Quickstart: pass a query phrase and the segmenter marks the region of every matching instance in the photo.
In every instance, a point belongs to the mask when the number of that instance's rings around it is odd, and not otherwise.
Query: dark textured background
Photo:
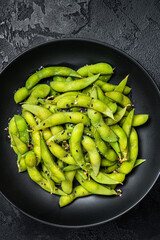
[[[160,1],[156,0],[152,1],[148,0],[86,0],[17,0],[0,0],[0,71],[13,59],[19,54],[28,49],[40,43],[56,39],[67,37],[81,37],[95,39],[111,44],[125,51],[143,65],[160,87],[160,72],[159,68],[160,62]],[[70,240],[80,240],[84,239],[91,240],[101,240],[105,239],[110,240],[160,240],[160,177],[149,194],[135,207],[130,211],[121,217],[111,222],[92,228],[75,230],[61,229],[45,225],[35,221],[27,217],[14,207],[5,199],[0,195],[0,239],[5,240],[31,239],[38,240],[48,240],[52,239],[57,240],[61,239]]]

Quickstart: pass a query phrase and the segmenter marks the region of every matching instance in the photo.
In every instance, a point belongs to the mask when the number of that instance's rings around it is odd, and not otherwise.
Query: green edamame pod
[[[17,127],[18,135],[21,141],[22,141],[27,144],[29,144],[29,133],[27,132],[28,128],[28,127],[25,120],[22,116],[18,115],[14,115],[14,119],[16,127]]]
[[[14,97],[14,101],[17,103],[21,102],[26,99],[29,95],[30,93],[26,87],[23,87],[19,89],[15,92]]]
[[[117,104],[112,102],[109,98],[105,96],[103,92],[99,86],[96,86],[97,90],[98,99],[104,103],[109,107],[113,114],[114,113],[117,111]]]
[[[135,115],[133,118],[132,126],[135,127],[140,126],[144,124],[148,121],[149,115],[147,114],[142,114],[138,115]]]
[[[54,176],[53,175],[50,170],[51,169],[48,169],[42,162],[42,169],[45,174],[51,179],[53,179],[53,180],[56,184],[60,184],[61,182],[59,179]],[[52,174],[52,178],[51,176]]]
[[[70,76],[79,78],[80,76],[77,72],[69,68],[65,67],[56,66],[54,67],[50,67],[44,68],[41,70],[36,72],[27,79],[25,86],[27,89],[31,89],[34,86],[41,80],[44,78],[55,76],[57,75],[62,76]]]
[[[72,187],[73,183],[73,180],[75,176],[76,172],[77,171],[68,171],[64,173],[66,180],[62,181],[61,185],[62,189],[65,193],[70,194],[72,191],[73,185]]]
[[[127,146],[127,137],[123,129],[117,124],[113,125],[112,124],[111,128],[119,138],[119,140],[118,140],[120,144],[120,147],[122,152],[125,151],[125,150]]]
[[[87,107],[93,109],[102,113],[107,116],[108,116],[113,119],[113,114],[109,107],[105,104],[99,100],[95,99],[93,99],[90,97],[86,95],[84,96],[78,95],[76,96],[67,96],[60,99],[57,103],[57,107],[60,108],[70,108],[72,106]]]
[[[53,176],[57,176],[55,177],[62,181],[65,180],[65,177],[63,173],[59,167],[58,169],[58,167],[54,161],[53,157],[49,151],[42,137],[41,138],[41,155],[45,166],[52,172]]]
[[[28,111],[35,115],[42,120],[46,119],[47,118],[53,114],[49,111],[49,110],[37,105],[29,104],[26,104],[22,105],[22,107],[23,109]]]
[[[96,145],[93,139],[87,136],[83,136],[82,143],[83,146],[88,153],[92,168],[93,168],[94,175],[97,176],[99,172],[100,167],[101,159],[100,155],[97,150]]]
[[[122,156],[122,153],[118,142],[111,142],[110,144],[113,149],[114,149],[118,156],[121,161]]]
[[[95,141],[96,145],[98,148],[98,149],[100,152],[107,160],[112,161],[113,161],[113,162],[117,160],[118,156],[117,155],[113,149],[109,149],[105,142],[102,139],[99,133],[97,132],[99,131],[95,131]]]
[[[84,188],[80,185],[74,188],[72,193],[69,195],[65,196],[61,196],[59,200],[59,203],[60,207],[63,207],[69,204],[77,198],[80,197],[82,197],[90,195],[92,193],[90,193]]]
[[[71,154],[66,151],[59,145],[54,142],[50,142],[48,146],[52,154],[59,159],[68,164],[71,164],[76,165],[76,163],[74,159],[71,155]]]
[[[81,168],[77,165],[69,165],[63,168],[64,173],[66,170],[66,172],[69,171],[73,171]]]
[[[109,184],[107,185],[113,184],[117,184],[121,183],[114,180],[109,177],[109,174],[107,174],[104,172],[99,171],[98,175],[96,176],[92,173],[91,172],[91,176],[93,179],[94,180],[99,183],[104,184]]]
[[[138,155],[138,136],[136,131],[133,127],[131,130],[131,132],[129,138],[129,161],[126,161],[122,163],[119,169],[119,172],[122,173],[126,174],[130,173],[133,168]]]
[[[37,85],[31,93],[29,97],[26,102],[26,103],[31,104],[37,104],[38,102],[38,98],[44,98],[48,95],[50,91],[50,87],[46,84],[40,84],[38,85]]]
[[[119,166],[118,163],[115,163],[114,165],[107,167],[108,168],[104,171],[107,173],[110,173],[116,170],[116,168],[117,170]]]
[[[124,122],[122,126],[122,128],[126,134],[127,136],[128,137],[129,137],[132,125],[134,114],[134,109],[132,109],[129,113]]]
[[[97,183],[97,182],[94,181],[90,179],[91,180],[87,180],[83,179],[79,173],[80,170],[77,170],[76,177],[77,181],[88,191],[91,193],[101,195],[117,195],[116,191]]]
[[[114,91],[120,92],[123,93],[124,91],[124,94],[129,94],[129,93],[131,89],[132,88],[126,87],[126,86],[128,79],[129,75],[128,75],[118,84],[119,85],[115,87]],[[129,91],[126,91],[127,90]]]
[[[35,130],[46,129],[44,128],[51,127],[57,125],[59,125],[67,123],[74,123],[74,124],[78,123],[82,123],[89,126],[90,124],[90,122],[87,116],[79,112],[60,112],[62,113],[57,113],[53,114],[39,124],[37,126]]]
[[[54,135],[46,141],[48,142],[48,143],[52,141],[56,141],[57,143],[62,141],[70,139],[71,134],[72,130],[68,129],[69,130],[63,130]]]
[[[103,158],[101,161],[101,166],[104,167],[108,167],[113,166],[116,162],[117,161],[112,162],[114,161],[110,161],[107,159]]]
[[[134,165],[134,167],[136,167],[145,162],[147,160],[145,159],[137,159]]]
[[[99,76],[99,74],[86,78],[84,78],[79,80],[75,80],[71,82],[54,82],[54,81],[50,83],[51,87],[56,91],[59,92],[63,92],[74,91],[81,90],[85,88],[97,80]]]
[[[19,153],[22,154],[26,153],[28,151],[28,147],[27,146],[24,142],[20,140],[21,139],[16,136],[17,135],[12,134],[12,137],[16,147]]]
[[[70,140],[70,150],[73,157],[77,165],[79,165],[82,169],[86,170],[89,169],[88,165],[87,167],[83,156],[83,154],[81,144],[82,137],[84,128],[84,125],[81,123],[80,123],[76,125],[72,131],[71,137]]]
[[[100,80],[97,80],[96,83],[97,85],[101,87],[101,88],[105,93],[113,91],[115,91],[115,88],[119,86],[108,83],[104,83],[103,81]],[[131,88],[127,86],[126,85],[123,91],[124,96],[125,95],[129,94],[129,93],[131,90]],[[117,92],[119,92],[118,90]]]
[[[19,172],[23,172],[26,171],[27,167],[26,169],[25,158],[25,157],[19,153],[18,152],[18,157],[17,162],[18,170]]]
[[[131,105],[131,103],[130,99],[123,94],[119,92],[113,91],[109,92],[106,92],[105,95],[114,101],[118,103],[122,106],[124,107],[128,105]]]
[[[105,121],[108,126],[113,125],[120,121],[125,114],[127,106],[126,108],[125,106],[122,110],[118,111],[114,114],[114,120],[110,118],[105,118]]]
[[[88,74],[89,72],[93,74],[97,74],[99,73],[103,75],[109,75],[113,74],[113,68],[111,67],[112,66],[106,63],[95,63],[97,64],[89,65],[84,66],[77,70],[77,71],[80,75],[84,77],[88,76]]]
[[[112,74],[108,75],[105,75],[99,76],[99,78],[101,81],[108,82],[110,79],[112,75]]]

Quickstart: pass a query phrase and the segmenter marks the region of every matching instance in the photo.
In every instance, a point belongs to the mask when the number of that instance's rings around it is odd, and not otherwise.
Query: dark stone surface
[[[59,0],[0,0],[0,71],[13,59],[19,54],[33,46],[53,39],[57,39],[67,37],[78,37],[96,39],[113,45],[123,50],[132,56],[143,65],[160,87],[160,72],[159,68],[160,58],[160,0],[143,0],[141,1],[135,0]],[[57,240],[62,239],[68,240],[70,239],[79,240],[83,239],[94,240],[99,239],[116,240],[114,239],[123,240],[160,240],[160,178],[156,183],[148,195],[139,204],[126,214],[115,220],[106,224],[92,228],[75,230],[62,229],[49,226],[42,224],[27,217],[14,207],[5,199],[0,194],[0,239],[10,240],[12,239],[16,240],[41,239],[46,240],[53,239]]]

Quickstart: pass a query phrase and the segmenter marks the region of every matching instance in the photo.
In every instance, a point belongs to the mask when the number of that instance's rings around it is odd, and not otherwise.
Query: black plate
[[[111,46],[97,42],[78,39],[74,40],[70,39],[65,39],[51,42],[38,46],[26,52],[14,60],[2,73],[0,77],[1,89],[0,93],[1,103],[1,115],[0,119],[1,125],[0,134],[1,140],[0,149],[1,153],[0,168],[0,189],[2,193],[9,201],[26,214],[36,219],[52,225],[67,227],[84,227],[103,223],[115,218],[126,212],[134,206],[144,197],[154,184],[158,176],[160,168],[159,149],[160,136],[159,132],[160,114],[160,96],[158,88],[148,74],[137,62],[127,55]],[[58,204],[59,197],[50,195],[39,187],[29,179],[27,173],[18,174],[15,155],[10,147],[10,143],[7,137],[8,133],[3,130],[7,126],[9,117],[18,112],[20,108],[13,102],[13,94],[16,89],[24,85],[28,76],[37,70],[40,66],[59,65],[67,66],[76,69],[86,64],[92,64],[99,62],[107,62],[117,68],[111,82],[115,83],[120,80],[129,73],[130,75],[128,84],[132,87],[132,100],[135,105],[135,113],[149,113],[150,117],[148,124],[138,128],[139,140],[139,158],[147,158],[147,162],[135,169],[132,173],[128,175],[124,185],[122,188],[123,193],[121,197],[90,196],[83,198],[77,200],[67,207],[61,209]]]

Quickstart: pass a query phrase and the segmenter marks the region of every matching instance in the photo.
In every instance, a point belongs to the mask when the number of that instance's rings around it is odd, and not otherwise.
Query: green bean
[[[59,92],[63,92],[74,91],[81,90],[85,88],[97,80],[99,76],[99,74],[86,78],[84,78],[79,80],[75,80],[71,82],[54,82],[54,81],[50,83],[51,87],[56,91]]]
[[[117,160],[117,155],[113,149],[109,149],[105,142],[102,139],[99,133],[97,132],[99,131],[95,131],[95,141],[96,145],[98,148],[98,149],[100,152],[107,160],[112,161],[113,161],[113,162]]]
[[[50,153],[42,137],[41,138],[41,154],[44,164],[47,168],[49,168],[53,175],[53,176],[57,176],[55,177],[62,181],[63,180],[65,180],[65,177],[63,173],[58,167],[54,161],[54,159],[52,155]]]
[[[105,115],[111,117],[109,118],[113,118],[113,114],[107,105],[102,102],[101,101],[96,99],[92,99],[91,97],[87,96],[82,96],[78,95],[76,96],[67,96],[60,99],[57,103],[57,107],[60,108],[68,108],[72,106],[88,107],[89,108],[93,109],[102,113]]]
[[[36,130],[44,129],[48,127],[53,127],[51,126],[59,125],[67,123],[74,123],[74,124],[78,123],[82,123],[86,125],[90,125],[90,122],[87,116],[79,112],[60,112],[62,113],[57,113],[53,114],[49,117],[40,123],[35,129]]]
[[[77,165],[79,165],[82,169],[86,170],[90,168],[88,167],[87,167],[84,159],[82,150],[81,143],[84,127],[83,123],[80,123],[76,125],[73,130],[71,135],[70,142],[70,150],[73,157]]]
[[[114,120],[110,118],[105,118],[105,121],[108,126],[113,125],[120,121],[125,114],[127,106],[126,108],[125,106],[122,110],[118,111],[114,114]]]
[[[97,176],[99,172],[101,160],[100,154],[98,152],[96,148],[96,145],[93,139],[87,136],[83,136],[82,143],[83,146],[88,153],[92,168],[93,168],[94,175]]]
[[[146,162],[146,159],[137,159],[134,165],[134,167],[136,167],[145,162]]]
[[[105,63],[98,63],[96,64],[91,65],[87,65],[83,67],[82,67],[76,71],[80,74],[80,75],[84,77],[88,76],[88,74],[89,72],[93,74],[96,74],[101,73],[103,76],[103,74],[105,75],[109,75],[113,74],[113,69],[109,64]]]
[[[113,190],[108,187],[102,186],[104,185],[99,184],[96,182],[90,179],[91,180],[87,180],[83,179],[79,173],[80,170],[78,170],[76,174],[76,178],[79,183],[88,191],[91,193],[101,195],[117,195],[116,191]]]
[[[120,92],[112,91],[110,92],[106,92],[105,95],[111,99],[118,103],[122,106],[124,107],[128,105],[131,105],[131,103],[130,99],[121,93]]]
[[[68,171],[64,173],[66,180],[62,181],[61,185],[62,189],[65,193],[70,194],[72,192],[73,186],[73,180],[75,176],[76,172],[77,171]]]
[[[25,87],[23,87],[19,89],[15,92],[14,97],[14,101],[17,103],[21,102],[28,97],[30,93],[28,89]]]
[[[77,198],[80,197],[82,197],[90,195],[92,193],[90,193],[84,188],[80,185],[74,188],[72,193],[69,195],[65,196],[61,196],[59,200],[59,203],[60,207],[63,207],[69,204]]]
[[[77,72],[69,68],[65,67],[60,67],[54,66],[56,67],[50,67],[44,68],[41,70],[36,72],[27,79],[25,87],[28,89],[30,89],[34,86],[41,80],[44,78],[46,78],[59,75],[62,76],[69,76],[78,77],[79,79],[80,75]]]
[[[22,107],[23,109],[28,111],[35,115],[42,120],[46,119],[47,118],[53,114],[49,111],[50,110],[44,108],[40,106],[29,104],[26,104],[22,105]]]

